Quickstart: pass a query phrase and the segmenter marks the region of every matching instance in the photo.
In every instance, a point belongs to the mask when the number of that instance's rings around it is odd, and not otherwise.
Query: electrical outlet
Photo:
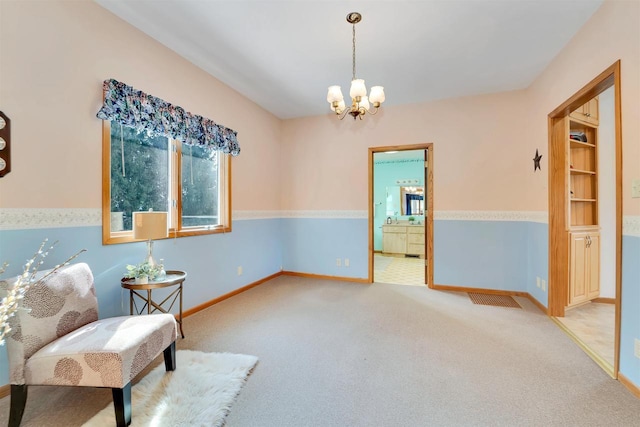
[[[243,274],[243,271],[242,266],[238,266],[237,269],[237,275],[239,276]]]
[[[546,293],[546,280],[542,279],[541,280],[541,285],[542,291],[545,291]]]
[[[345,258],[344,262],[344,266],[347,267],[351,266],[350,265],[350,260],[347,258]]]
[[[341,265],[341,260],[342,259],[338,258],[336,260],[336,266],[340,267]]]
[[[536,277],[536,285],[539,289],[541,286],[541,279],[540,277]]]
[[[634,340],[634,353],[635,357],[640,359],[640,339],[636,338]]]

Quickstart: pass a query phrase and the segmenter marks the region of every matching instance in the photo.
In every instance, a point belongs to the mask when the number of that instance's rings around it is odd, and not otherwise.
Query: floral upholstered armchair
[[[76,263],[58,270],[28,289],[23,300],[24,310],[20,310],[10,320],[13,333],[6,341],[9,361],[11,390],[10,426],[19,426],[25,408],[28,385],[108,387],[112,389],[117,426],[125,426],[131,424],[131,380],[163,351],[166,371],[175,370],[175,342],[177,335],[175,318],[170,314],[156,314],[141,316],[127,316],[99,319],[92,272],[86,263]]]

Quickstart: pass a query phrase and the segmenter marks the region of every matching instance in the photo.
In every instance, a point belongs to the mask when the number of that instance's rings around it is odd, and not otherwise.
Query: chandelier
[[[328,87],[327,101],[331,104],[331,110],[340,116],[340,120],[344,119],[348,113],[355,119],[359,117],[361,121],[365,113],[376,114],[380,106],[385,99],[384,88],[381,86],[372,86],[370,94],[368,98],[364,79],[356,79],[356,55],[355,32],[355,24],[361,21],[362,17],[360,13],[356,12],[352,12],[347,15],[346,19],[348,23],[352,24],[353,29],[352,48],[352,78],[350,90],[351,104],[350,108],[346,108],[343,95],[340,86],[336,85]],[[371,110],[370,103],[374,106]]]

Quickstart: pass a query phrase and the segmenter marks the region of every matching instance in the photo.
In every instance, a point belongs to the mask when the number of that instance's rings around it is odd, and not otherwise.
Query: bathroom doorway
[[[401,146],[375,147],[369,149],[369,282],[389,283],[432,287],[433,279],[433,143]]]

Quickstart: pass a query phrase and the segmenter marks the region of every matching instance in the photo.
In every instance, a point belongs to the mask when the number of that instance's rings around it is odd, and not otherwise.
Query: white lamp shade
[[[372,103],[376,103],[376,102],[380,103],[380,104],[384,102],[385,100],[384,88],[381,86],[375,86],[371,88],[369,99]]]
[[[344,100],[340,100],[338,104],[338,105],[337,109],[333,107],[333,105],[331,106],[331,110],[338,113],[338,114],[345,110],[345,104]]]
[[[151,211],[149,212],[133,212],[133,230],[135,239],[142,239],[149,240],[168,237],[167,215],[168,216],[167,212],[155,212]]]
[[[343,94],[342,94],[340,86],[336,85],[328,87],[327,101],[330,103],[343,101]]]
[[[351,82],[350,95],[352,99],[358,97],[363,97],[367,95],[367,89],[366,91],[365,81],[362,79],[356,79]]]
[[[361,98],[360,104],[359,102],[360,107],[364,107],[367,110],[369,110],[370,106],[369,101],[366,95]]]

